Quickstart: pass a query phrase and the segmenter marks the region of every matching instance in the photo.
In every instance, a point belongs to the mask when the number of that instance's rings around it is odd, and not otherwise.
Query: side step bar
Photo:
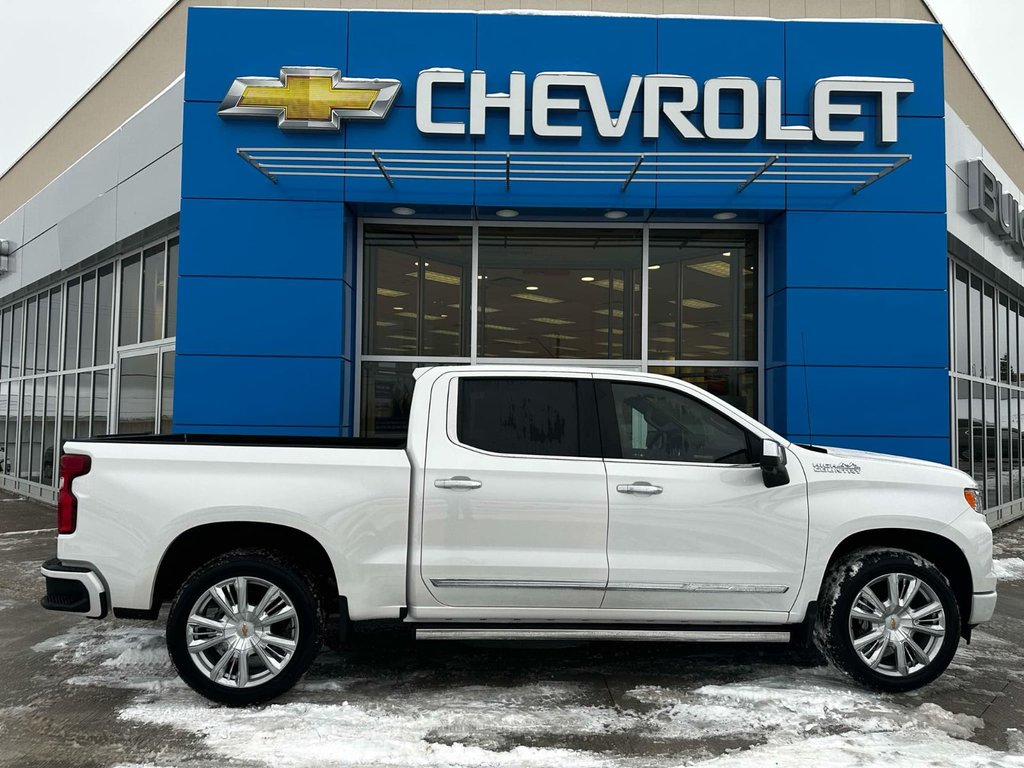
[[[720,630],[654,629],[560,628],[496,628],[492,629],[447,627],[443,628],[416,628],[415,633],[417,640],[575,640],[726,643],[733,642],[784,643],[791,641],[791,632],[787,630],[775,631]]]

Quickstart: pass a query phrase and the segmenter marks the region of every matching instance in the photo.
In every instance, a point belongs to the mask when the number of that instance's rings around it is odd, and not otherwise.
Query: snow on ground
[[[984,724],[978,718],[950,713],[934,704],[909,706],[851,687],[829,669],[800,669],[750,682],[703,686],[690,691],[647,685],[629,691],[620,706],[597,706],[579,702],[579,690],[570,682],[548,682],[509,687],[462,686],[424,692],[410,689],[372,701],[331,704],[289,703],[248,710],[211,707],[191,696],[172,700],[139,699],[121,714],[130,721],[158,724],[203,734],[208,749],[227,758],[242,751],[280,767],[341,765],[364,766],[575,766],[649,766],[708,765],[732,768],[827,765],[923,767],[956,764],[960,767],[1024,768],[1024,757],[1006,755],[964,740]],[[625,743],[637,740],[679,742],[682,748],[670,754],[636,754],[520,745],[498,751],[487,743],[503,736],[554,735],[578,737],[621,734]],[[740,745],[721,755],[722,749],[693,748],[716,742]]]
[[[996,577],[1000,580],[1020,580],[1024,579],[1024,558],[1018,557],[1012,557],[1008,558],[994,559],[994,569]]]
[[[33,646],[35,652],[52,653],[54,661],[71,669],[80,669],[86,673],[72,676],[65,681],[71,685],[101,686],[149,691],[186,688],[177,677],[167,653],[162,629],[140,626],[114,627],[89,621],[78,625],[68,633],[54,637]]]

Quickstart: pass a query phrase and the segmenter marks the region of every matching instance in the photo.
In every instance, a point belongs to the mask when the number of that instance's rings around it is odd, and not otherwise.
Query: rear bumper
[[[990,592],[974,593],[972,597],[972,605],[970,617],[968,624],[972,626],[989,621],[994,614],[997,598],[997,594],[994,590]]]
[[[46,580],[46,594],[41,601],[41,605],[48,610],[78,613],[90,618],[104,618],[108,610],[108,596],[103,583],[97,574],[87,567],[65,565],[58,559],[52,559],[43,564],[40,571]]]

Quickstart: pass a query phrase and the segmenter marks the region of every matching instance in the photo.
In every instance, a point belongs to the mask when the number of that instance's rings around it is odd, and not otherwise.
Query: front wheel
[[[240,707],[270,700],[291,688],[311,664],[320,646],[323,618],[315,586],[300,571],[269,553],[234,551],[204,565],[190,576],[173,601],[167,622],[167,643],[170,656],[181,678],[197,692],[216,702]]]
[[[907,551],[894,549],[874,549],[856,552],[836,564],[829,573],[823,591],[815,641],[827,658],[836,666],[862,684],[885,692],[903,692],[918,688],[934,680],[946,669],[955,654],[960,639],[960,616],[957,601],[946,577],[931,563]]]

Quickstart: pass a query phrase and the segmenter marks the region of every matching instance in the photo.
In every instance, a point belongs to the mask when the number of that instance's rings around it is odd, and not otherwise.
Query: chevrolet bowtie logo
[[[223,117],[276,117],[282,130],[340,130],[342,119],[384,119],[401,89],[400,81],[393,79],[363,79],[342,77],[338,69],[314,67],[282,67],[279,78],[257,77],[242,77],[235,80],[221,104],[217,114]]]

